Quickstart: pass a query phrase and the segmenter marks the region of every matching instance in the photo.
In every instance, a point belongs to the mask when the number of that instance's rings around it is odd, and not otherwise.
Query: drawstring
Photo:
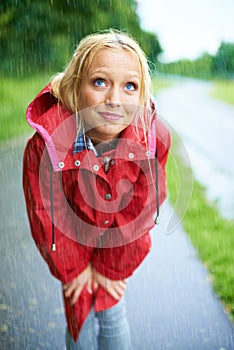
[[[158,185],[158,154],[157,149],[156,147],[155,154],[155,164],[156,180],[156,209],[157,211],[155,220],[155,224],[159,224],[159,202]]]
[[[154,103],[152,104],[151,102],[151,107],[153,108],[155,115],[151,126],[152,130],[148,133],[148,139],[149,151],[153,154],[155,154],[155,168],[156,192],[156,217],[154,221],[155,224],[159,224],[159,189],[158,166],[158,157],[157,142],[157,138],[155,134],[156,132],[156,112]],[[152,135],[151,133],[152,131]]]
[[[51,249],[52,251],[56,251],[55,239],[54,224],[54,210],[53,193],[53,172],[52,163],[50,163],[50,196],[51,212],[52,230],[52,240]]]

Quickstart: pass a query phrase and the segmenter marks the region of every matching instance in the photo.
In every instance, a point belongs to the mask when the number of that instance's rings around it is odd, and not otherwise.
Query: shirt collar
[[[74,142],[73,153],[78,153],[84,150],[92,150],[97,157],[97,152],[91,140],[88,136],[89,135],[83,134],[80,132],[76,138]]]

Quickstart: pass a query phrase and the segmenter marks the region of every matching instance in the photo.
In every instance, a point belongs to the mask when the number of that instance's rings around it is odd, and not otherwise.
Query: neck
[[[97,139],[91,139],[94,145],[98,152],[98,154],[101,154],[112,150],[115,149],[119,141],[119,138],[114,138],[116,139],[107,140],[109,141]]]

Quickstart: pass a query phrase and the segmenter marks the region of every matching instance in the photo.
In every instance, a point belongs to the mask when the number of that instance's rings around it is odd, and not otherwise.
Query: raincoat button
[[[133,153],[129,153],[128,157],[131,159],[135,158],[134,157],[134,154]]]
[[[111,165],[114,165],[115,163],[115,161],[113,160],[111,160]]]
[[[151,155],[150,151],[146,151],[146,156],[150,157],[149,156]]]
[[[104,223],[104,225],[108,225],[109,224],[109,220],[105,220]]]
[[[108,200],[112,198],[111,193],[110,195],[109,193],[105,195],[105,198]]]
[[[58,165],[60,169],[64,168],[65,165],[64,162],[59,162],[59,164]]]
[[[80,161],[79,160],[75,160],[74,164],[76,165],[74,166],[80,166]]]
[[[96,172],[97,171],[99,170],[99,166],[98,165],[94,165],[93,168]]]

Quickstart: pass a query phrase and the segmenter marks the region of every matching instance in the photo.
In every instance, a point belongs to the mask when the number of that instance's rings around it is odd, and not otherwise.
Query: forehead
[[[134,72],[140,76],[141,74],[141,70],[139,60],[136,54],[127,49],[121,48],[117,49],[113,48],[103,48],[98,51],[93,58],[93,59],[89,68],[89,73],[91,74],[96,71],[108,69],[110,71],[116,70],[117,71],[122,70]]]

